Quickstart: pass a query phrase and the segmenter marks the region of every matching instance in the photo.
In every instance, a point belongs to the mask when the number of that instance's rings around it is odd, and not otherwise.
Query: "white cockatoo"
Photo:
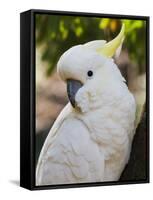
[[[67,184],[76,183],[114,181],[118,180],[124,168],[128,161],[131,149],[131,145],[135,130],[134,126],[136,107],[134,98],[127,86],[124,79],[119,70],[112,57],[119,54],[124,38],[124,26],[123,24],[121,30],[116,38],[109,42],[102,40],[92,41],[82,45],[78,45],[71,48],[64,53],[59,60],[57,67],[60,78],[67,83],[67,92],[70,101],[61,112],[55,122],[49,133],[41,151],[38,162],[36,172],[36,185]]]

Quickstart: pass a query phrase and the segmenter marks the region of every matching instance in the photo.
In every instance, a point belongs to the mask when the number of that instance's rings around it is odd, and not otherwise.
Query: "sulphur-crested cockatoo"
[[[38,162],[36,172],[36,185],[66,184],[73,183],[98,182],[109,181],[117,181],[128,161],[131,148],[131,145],[134,134],[134,126],[136,106],[134,98],[128,89],[124,79],[119,70],[112,57],[119,54],[124,37],[124,25],[123,25],[120,32],[116,38],[109,42],[101,40],[92,41],[82,45],[75,46],[66,51],[61,57],[57,65],[58,72],[61,79],[67,83],[67,91],[70,102],[65,107],[60,114],[54,124],[49,133],[41,151]]]

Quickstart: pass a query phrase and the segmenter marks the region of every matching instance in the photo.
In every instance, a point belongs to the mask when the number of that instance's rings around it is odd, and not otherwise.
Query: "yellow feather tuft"
[[[125,25],[123,24],[120,32],[116,38],[115,38],[111,41],[107,43],[103,46],[101,48],[97,49],[97,52],[107,57],[113,57],[116,53],[118,49],[121,49],[122,44],[124,40]]]

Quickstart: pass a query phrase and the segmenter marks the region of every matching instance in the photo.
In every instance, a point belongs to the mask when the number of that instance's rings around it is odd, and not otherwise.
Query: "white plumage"
[[[76,105],[68,103],[64,109],[63,109],[50,131],[42,149],[38,162],[36,172],[36,185],[66,184],[71,183],[97,182],[106,181],[117,181],[128,161],[134,132],[135,111],[136,107],[134,98],[126,86],[125,81],[120,72],[113,59],[106,55],[103,49],[100,54],[99,48],[104,48],[106,42],[102,41],[93,41],[83,45],[79,45],[71,48],[63,54],[58,63],[58,71],[60,76],[65,82],[68,80],[78,80],[82,85],[72,96],[74,99]],[[120,46],[123,41],[122,39],[115,49],[114,54]],[[88,71],[92,71],[92,76],[88,76]]]

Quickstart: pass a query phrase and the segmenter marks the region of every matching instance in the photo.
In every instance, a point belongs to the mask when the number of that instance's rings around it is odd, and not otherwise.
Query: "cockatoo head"
[[[71,48],[64,53],[59,60],[57,65],[57,69],[60,76],[67,84],[67,91],[69,99],[72,105],[76,109],[78,109],[83,112],[86,112],[93,108],[98,107],[101,96],[101,94],[105,95],[108,90],[112,87],[113,88],[120,87],[120,84],[123,84],[124,79],[121,74],[112,57],[119,55],[124,37],[124,24],[121,30],[117,37],[111,41],[107,43],[103,40],[98,40],[89,42],[82,45],[78,45]]]

